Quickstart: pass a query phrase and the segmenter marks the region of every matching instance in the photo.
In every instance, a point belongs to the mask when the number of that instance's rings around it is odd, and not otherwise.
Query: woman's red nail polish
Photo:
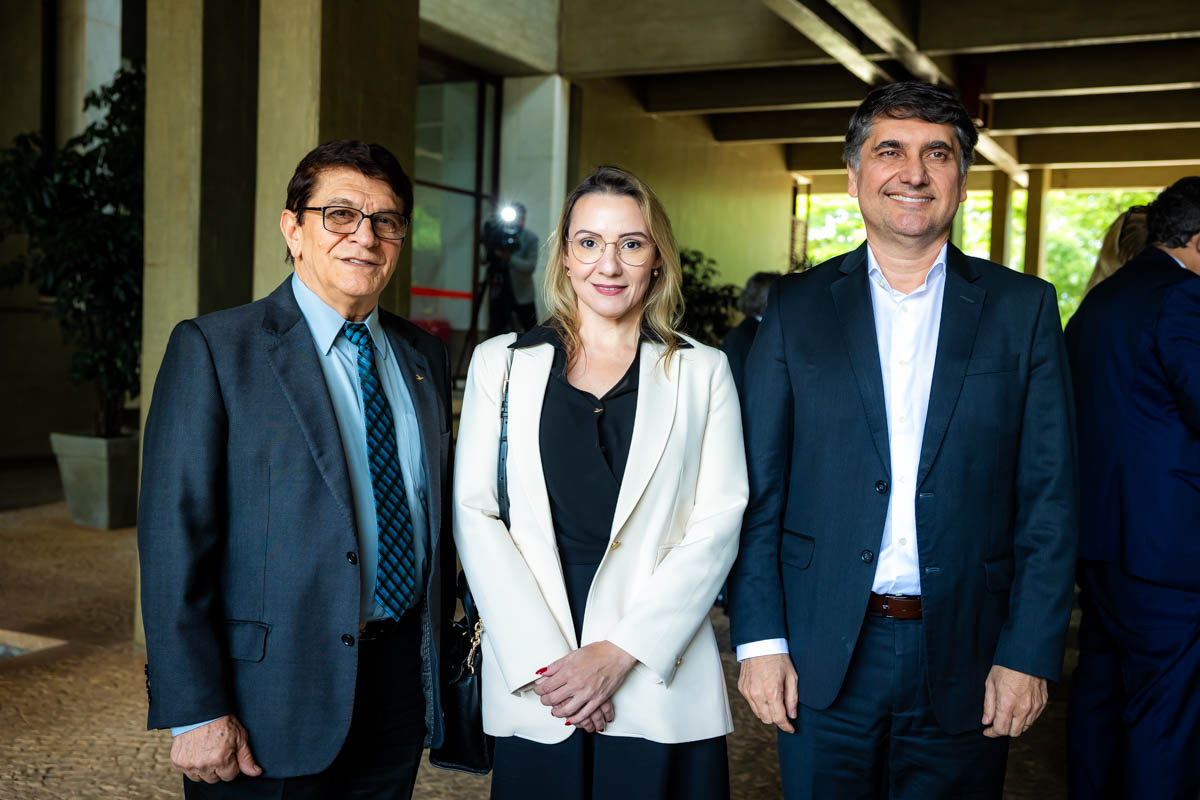
[[[571,726],[572,724],[569,720],[565,722],[565,726]]]
[[[535,674],[540,675],[544,674],[547,670],[547,669],[548,668],[544,667],[535,672]]]

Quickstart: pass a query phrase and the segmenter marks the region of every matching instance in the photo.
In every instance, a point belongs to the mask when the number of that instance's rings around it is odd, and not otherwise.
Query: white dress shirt
[[[919,595],[921,591],[916,526],[916,481],[935,362],[944,292],[947,245],[943,245],[921,286],[906,294],[893,288],[886,280],[868,244],[868,276],[882,376],[889,438],[891,491],[872,591],[881,594]],[[790,652],[786,638],[748,642],[737,647],[737,659]]]

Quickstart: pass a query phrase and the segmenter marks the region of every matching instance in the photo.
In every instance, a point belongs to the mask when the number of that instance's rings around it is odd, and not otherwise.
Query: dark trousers
[[[800,705],[795,734],[778,733],[783,793],[788,800],[864,799],[927,800],[934,798],[1001,798],[1008,746],[1008,738],[989,739],[979,729],[957,734],[942,732],[934,716],[928,691],[928,670],[922,642],[922,620],[894,620],[870,614],[864,622],[843,687],[833,704],[823,711]]]
[[[513,330],[513,315],[515,314],[519,332],[524,332],[536,326],[537,322],[535,303],[518,303],[514,295],[507,266],[494,267],[489,280],[489,336],[493,337]]]
[[[337,757],[327,769],[315,775],[279,778],[238,776],[234,781],[211,784],[193,782],[184,777],[185,797],[189,800],[208,800],[212,798],[271,798],[281,800],[333,800],[340,798],[359,800],[407,800],[411,798],[422,753],[425,730],[425,702],[421,683],[420,630],[419,611],[406,613],[393,633],[384,639],[356,643],[360,649],[353,716],[347,737]],[[251,750],[254,744],[253,731],[249,731]]]
[[[1112,798],[1196,799],[1200,792],[1200,594],[1152,584],[1124,573],[1119,565],[1097,562],[1081,562],[1078,574],[1082,615],[1079,634],[1079,663],[1073,675],[1068,722],[1069,785],[1071,798],[1105,800]]]
[[[496,738],[490,800],[647,800],[729,800],[729,777],[725,736],[673,745],[638,738],[589,734],[577,729],[567,740],[556,744],[543,744],[513,736]]]

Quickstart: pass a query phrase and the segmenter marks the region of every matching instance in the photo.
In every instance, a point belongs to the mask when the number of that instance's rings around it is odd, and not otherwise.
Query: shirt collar
[[[293,294],[308,325],[321,354],[328,355],[347,321],[335,310],[327,304],[294,273],[292,279]],[[388,358],[389,347],[380,322],[378,305],[376,306],[364,321],[371,336],[377,355],[384,360]]]
[[[931,268],[927,274],[922,285],[909,294],[920,292],[927,288],[931,282],[939,277],[945,272],[948,247],[948,241],[940,249]],[[897,294],[896,290],[892,288],[884,275],[868,242],[867,252],[868,266],[868,273],[869,277],[890,293]]]
[[[1166,253],[1169,257],[1173,259],[1180,267],[1186,270],[1188,267],[1180,260],[1171,254],[1170,253]],[[1165,252],[1167,251],[1162,251]]]

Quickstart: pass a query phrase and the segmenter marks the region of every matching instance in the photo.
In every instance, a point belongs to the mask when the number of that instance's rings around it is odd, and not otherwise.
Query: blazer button
[[[868,564],[872,562],[874,558],[874,553],[868,549],[864,549],[860,555],[862,562]]]
[[[880,494],[887,494],[889,490],[889,486],[887,482],[883,480],[878,480],[875,484],[875,491]]]
[[[358,557],[356,552],[351,551],[346,553],[346,558],[348,562],[352,565],[358,564]]]
[[[344,634],[341,638],[342,643],[347,646],[354,646],[355,640],[353,636],[349,634]]]

